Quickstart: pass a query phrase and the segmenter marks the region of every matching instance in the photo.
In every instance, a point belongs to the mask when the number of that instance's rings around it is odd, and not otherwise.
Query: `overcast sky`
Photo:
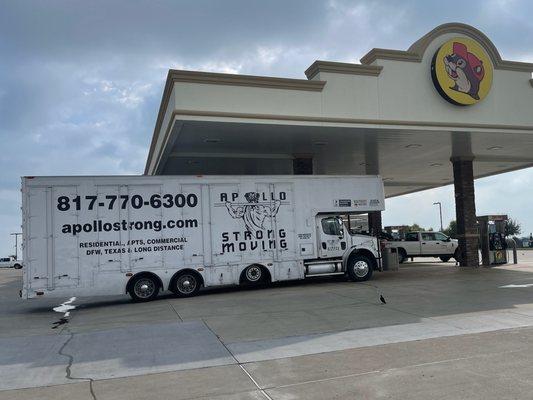
[[[315,59],[355,62],[373,47],[407,49],[410,44],[439,24],[453,21],[471,24],[488,35],[505,59],[533,62],[533,1],[521,1],[324,1],[198,1],[44,1],[0,0],[0,141],[2,152],[0,159],[0,256],[12,253],[11,232],[20,231],[20,175],[120,174],[142,174],[168,68],[305,78],[304,71]],[[533,192],[533,169],[529,169],[476,181],[477,213],[507,213],[521,221],[525,235],[533,230],[532,196]],[[452,186],[387,200],[384,224],[417,223],[438,228],[438,213],[433,201],[442,201],[445,225],[455,216]]]

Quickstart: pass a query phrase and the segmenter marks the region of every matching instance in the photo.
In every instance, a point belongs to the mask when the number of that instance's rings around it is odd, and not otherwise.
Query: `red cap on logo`
[[[470,68],[473,73],[480,82],[484,76],[484,70],[482,61],[476,56],[472,53],[468,52],[466,45],[461,43],[455,42],[453,44],[453,53],[454,53],[462,58],[467,61]]]

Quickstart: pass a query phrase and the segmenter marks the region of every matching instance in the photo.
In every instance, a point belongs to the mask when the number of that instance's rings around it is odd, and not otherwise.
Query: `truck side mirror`
[[[338,217],[337,220],[339,224],[339,238],[344,238],[344,226],[342,218]]]

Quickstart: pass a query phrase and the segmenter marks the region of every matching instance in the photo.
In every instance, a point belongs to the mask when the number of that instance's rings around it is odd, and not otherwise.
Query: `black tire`
[[[149,275],[141,275],[133,278],[129,285],[129,289],[128,291],[132,299],[137,302],[145,302],[153,300],[157,297],[160,289],[160,285],[159,281],[155,276]]]
[[[400,264],[404,263],[407,259],[408,258],[406,252],[403,248],[401,248],[398,250],[398,254],[399,262]]]
[[[259,284],[263,282],[265,278],[265,273],[262,267],[254,264],[249,266],[243,270],[241,277],[241,283],[248,285],[255,285]]]
[[[348,262],[347,269],[348,276],[351,280],[356,282],[365,281],[369,280],[372,276],[373,272],[373,263],[368,257],[361,255],[355,255],[350,258]]]
[[[447,262],[453,257],[449,256],[443,256],[439,257],[442,262]]]
[[[22,265],[20,264],[15,264],[14,267],[14,269],[22,269]]]
[[[183,271],[174,277],[172,281],[170,289],[176,296],[181,297],[191,297],[196,295],[200,289],[202,284],[201,277],[196,273],[189,271]]]
[[[460,252],[459,254],[459,249],[457,248],[454,253],[453,257],[456,261],[457,262],[461,261],[459,259]]]

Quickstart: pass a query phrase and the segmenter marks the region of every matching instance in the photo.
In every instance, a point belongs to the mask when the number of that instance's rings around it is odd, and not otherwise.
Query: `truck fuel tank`
[[[339,260],[339,262],[315,262],[306,264],[306,276],[315,275],[325,275],[338,273],[342,273],[342,264]]]

